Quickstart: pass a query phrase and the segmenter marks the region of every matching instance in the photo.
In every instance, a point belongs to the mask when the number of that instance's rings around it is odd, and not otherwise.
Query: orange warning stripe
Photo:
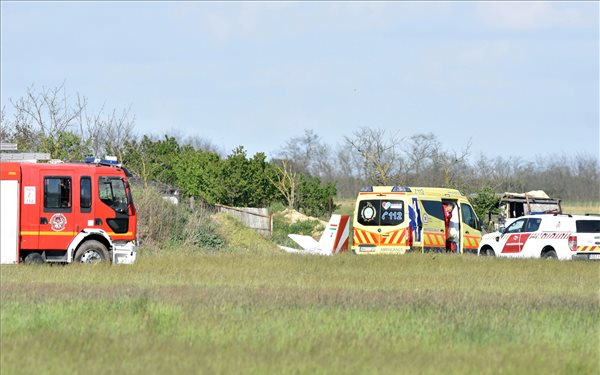
[[[478,248],[481,237],[477,236],[465,236],[464,238],[464,242],[463,247],[467,249],[476,249]]]
[[[353,231],[353,244],[376,244],[379,242],[378,239],[378,234],[366,231],[360,229],[354,228]]]
[[[406,235],[407,229],[402,229],[395,231],[382,234],[375,233],[355,228],[354,227],[353,232],[353,244],[370,244],[384,246],[391,246],[406,245],[406,241],[407,237]]]
[[[423,245],[427,247],[445,247],[445,238],[443,234],[430,232],[424,232],[424,243]]]
[[[593,252],[600,251],[600,246],[578,246],[577,249],[577,251],[588,251]]]
[[[403,230],[399,230],[392,232],[387,233],[386,232],[387,236],[381,235],[381,245],[393,245],[404,244],[402,243],[403,241],[405,236],[406,230],[402,229]]]

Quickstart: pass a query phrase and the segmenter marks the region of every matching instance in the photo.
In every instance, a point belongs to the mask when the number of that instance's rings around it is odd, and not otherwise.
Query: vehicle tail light
[[[408,228],[407,233],[406,245],[408,246],[412,246],[413,244],[413,240],[412,229],[410,228]]]
[[[572,251],[576,251],[577,249],[577,236],[573,235],[570,235],[568,239],[568,245],[570,250]]]

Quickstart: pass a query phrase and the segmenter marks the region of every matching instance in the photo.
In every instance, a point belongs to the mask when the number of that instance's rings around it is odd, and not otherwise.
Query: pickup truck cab
[[[485,256],[493,256],[531,258],[557,258],[562,260],[581,259],[600,260],[600,217],[594,216],[555,214],[539,214],[537,215],[526,215],[515,220],[505,228],[483,236],[478,249],[478,255]]]

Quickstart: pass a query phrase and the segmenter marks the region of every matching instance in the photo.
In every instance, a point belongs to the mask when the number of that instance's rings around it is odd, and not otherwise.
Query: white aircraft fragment
[[[310,236],[294,234],[290,234],[287,236],[297,243],[303,250],[282,246],[278,246],[284,251],[292,253],[306,254],[327,255],[333,255],[348,250],[349,226],[349,215],[344,215],[334,214],[330,219],[319,241],[317,241]]]

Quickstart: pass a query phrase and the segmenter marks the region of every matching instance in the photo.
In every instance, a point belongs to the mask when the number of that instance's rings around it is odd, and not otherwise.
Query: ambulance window
[[[432,216],[438,219],[443,221],[444,217],[443,206],[441,201],[422,200],[423,207],[429,216]]]
[[[380,226],[392,226],[400,224],[404,221],[404,202],[400,200],[394,200],[390,201],[381,201]]]
[[[523,232],[533,232],[538,230],[542,220],[540,219],[542,218],[531,218],[529,219],[528,219],[524,229]]]
[[[358,217],[357,219],[360,224],[366,226],[379,226],[379,219],[378,221],[379,214],[380,200],[365,200],[359,202],[358,213]]]
[[[476,215],[470,205],[463,203],[461,205],[461,209],[462,221],[467,225],[473,228],[477,228],[477,219]]]
[[[81,211],[86,213],[91,211],[92,198],[91,197],[92,192],[91,185],[91,177],[82,177],[80,181],[80,205]]]
[[[577,233],[600,233],[600,220],[577,220],[576,223],[576,229]]]
[[[366,226],[394,226],[404,222],[404,202],[401,200],[365,200],[359,202],[357,218],[359,224]]]
[[[54,212],[71,212],[71,177],[44,177],[44,207],[45,211]]]

